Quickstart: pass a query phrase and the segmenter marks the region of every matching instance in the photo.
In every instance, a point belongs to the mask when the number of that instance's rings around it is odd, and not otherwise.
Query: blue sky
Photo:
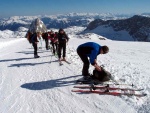
[[[73,12],[82,13],[117,13],[121,14],[146,13],[144,12],[149,13],[150,11],[150,0],[0,0],[0,17],[19,16],[41,15],[47,15],[64,14]]]

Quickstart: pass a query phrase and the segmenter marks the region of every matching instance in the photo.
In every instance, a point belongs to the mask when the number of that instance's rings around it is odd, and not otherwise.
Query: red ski
[[[94,93],[102,95],[107,95],[120,96],[122,95],[131,96],[143,97],[147,95],[147,94],[142,93],[140,94],[136,94],[133,92],[116,92],[118,91],[111,92],[107,91],[95,90],[89,90],[85,89],[87,90],[79,89],[74,89],[76,90],[72,90],[72,92],[87,93]]]

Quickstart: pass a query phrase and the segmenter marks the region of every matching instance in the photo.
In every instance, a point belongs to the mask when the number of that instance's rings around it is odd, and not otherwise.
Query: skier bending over
[[[98,65],[96,60],[98,55],[101,54],[105,54],[109,52],[109,48],[106,46],[102,46],[94,42],[88,42],[83,44],[82,44],[78,46],[77,51],[77,52],[79,56],[83,62],[83,66],[82,71],[83,79],[86,80],[90,79],[89,68],[90,63],[94,66],[96,70],[101,71],[102,71],[101,67]],[[89,61],[88,59],[89,56]]]

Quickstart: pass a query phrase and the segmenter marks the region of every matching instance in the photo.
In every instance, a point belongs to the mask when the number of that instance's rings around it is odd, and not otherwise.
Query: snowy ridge
[[[94,33],[99,35],[103,35],[101,36],[106,37],[111,40],[126,41],[134,41],[133,37],[125,30],[119,31],[113,31],[115,30],[111,27],[102,26],[98,26],[98,27],[92,30],[86,30],[82,32],[83,34],[86,33]]]
[[[150,65],[149,43],[140,42],[130,42],[114,41],[106,39],[107,40],[100,40],[98,35],[92,34],[82,35],[82,39],[77,37],[81,36],[76,34],[81,30],[85,29],[83,28],[72,27],[65,30],[70,37],[69,42],[67,46],[67,59],[72,62],[70,65],[64,62],[64,66],[59,66],[59,64],[56,57],[52,56],[52,52],[45,50],[45,42],[43,41],[42,46],[43,48],[38,50],[38,54],[41,56],[38,60],[33,58],[33,49],[26,39],[21,38],[15,39],[11,39],[11,42],[7,41],[8,45],[4,46],[0,44],[0,76],[0,113],[27,113],[31,112],[36,113],[90,113],[98,113],[148,113],[150,109],[149,105],[150,101],[149,97],[150,91],[149,81],[150,69],[149,65]],[[105,55],[99,55],[97,59],[100,65],[104,65],[105,69],[109,71],[115,78],[117,80],[121,79],[123,83],[133,83],[136,87],[140,88],[144,88],[144,92],[148,94],[147,97],[141,98],[123,96],[119,97],[105,95],[89,94],[83,94],[75,93],[71,92],[76,80],[82,77],[81,75],[82,63],[77,54],[76,51],[77,46],[85,42],[90,42],[88,41],[93,41],[98,43],[102,45],[108,45],[110,49],[109,53]],[[90,66],[90,72],[92,73],[93,68],[94,67]],[[86,38],[87,35],[91,38]]]

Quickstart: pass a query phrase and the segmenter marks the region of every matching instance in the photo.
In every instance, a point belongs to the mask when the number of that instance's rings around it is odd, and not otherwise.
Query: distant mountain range
[[[111,39],[115,39],[116,35],[110,34],[112,35],[106,35],[109,34],[108,32],[104,33],[100,33],[105,29],[98,30],[95,33],[94,29],[98,29],[96,28],[101,27],[109,28],[111,27],[114,31],[114,33],[123,30],[129,33],[133,40],[142,41],[150,41],[149,30],[150,32],[150,13],[145,13],[138,15],[132,16],[134,15],[126,15],[106,13],[104,14],[100,14],[94,13],[96,14],[90,13],[69,13],[71,14],[61,15],[56,15],[46,16],[48,15],[42,16],[16,16],[8,18],[1,18],[0,21],[0,30],[5,30],[7,29],[13,31],[17,31],[21,29],[23,27],[28,29],[32,21],[37,18],[40,18],[44,23],[48,29],[54,28],[58,29],[59,28],[66,28],[72,26],[76,26],[87,27],[85,31],[83,32],[91,32],[104,36]],[[121,40],[118,35],[117,41],[118,40]]]
[[[105,21],[101,19],[95,19],[94,21],[90,22],[88,26],[87,27],[84,32],[87,33],[85,32],[90,32],[102,35],[108,38],[112,39],[116,37],[114,34],[118,33],[121,39],[121,34],[122,32],[120,34],[120,31],[126,31],[133,39],[133,40],[138,41],[145,41],[150,42],[150,17],[140,16],[141,15],[136,15],[132,17],[131,18],[115,20],[109,20]],[[112,29],[115,32],[113,33],[112,34]],[[126,39],[124,38],[123,40],[127,40],[127,37]],[[111,31],[111,36],[110,34]],[[118,40],[120,40],[119,38]]]
[[[102,20],[114,19],[112,20],[119,19],[127,18],[131,15],[115,15],[110,13],[100,14],[94,13],[96,14],[90,13],[69,13],[71,14],[61,15],[63,14],[59,15],[45,16],[15,16],[8,18],[4,18],[0,19],[0,30],[4,30],[8,29],[14,31],[18,30],[19,27],[24,27],[29,28],[29,26],[34,19],[39,18],[42,20],[47,27],[48,29],[53,28],[64,28],[72,26],[78,26],[87,27],[88,24],[92,21],[96,19],[104,19]]]

